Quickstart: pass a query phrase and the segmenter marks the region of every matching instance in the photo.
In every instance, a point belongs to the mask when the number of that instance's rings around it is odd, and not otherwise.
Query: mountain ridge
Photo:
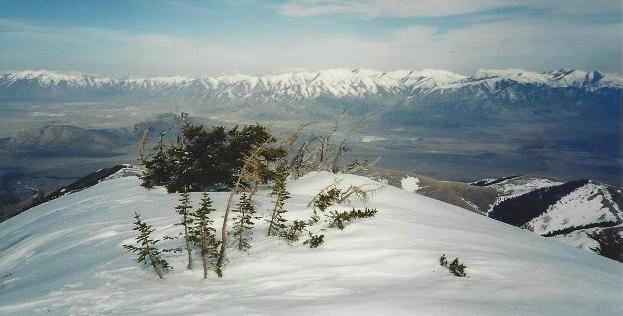
[[[520,69],[480,69],[467,76],[445,70],[429,69],[417,70],[401,69],[388,72],[361,68],[333,68],[314,72],[305,71],[255,76],[241,74],[194,78],[179,76],[165,77],[125,78],[117,79],[76,72],[63,72],[44,70],[29,70],[3,73],[0,79],[0,99],[6,100],[36,98],[38,94],[18,93],[22,90],[33,89],[37,92],[42,93],[41,97],[61,97],[65,94],[87,96],[99,93],[110,93],[139,92],[167,96],[191,95],[195,97],[247,99],[252,98],[307,100],[325,96],[340,98],[363,98],[372,96],[395,95],[411,96],[439,92],[443,93],[467,87],[478,86],[490,91],[498,89],[509,83],[561,89],[573,88],[591,92],[601,89],[623,89],[623,79],[620,75],[602,72],[596,70],[590,71],[563,69],[544,72],[538,72]]]

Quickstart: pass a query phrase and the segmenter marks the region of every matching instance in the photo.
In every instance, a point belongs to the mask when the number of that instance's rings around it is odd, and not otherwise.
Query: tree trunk
[[[270,220],[268,229],[267,236],[271,236],[272,228],[274,225],[274,223],[278,208],[278,202],[277,202],[276,203],[272,213],[271,220]],[[277,198],[277,200],[278,201],[279,198]]]
[[[164,278],[159,266],[157,265],[152,261],[152,266],[153,266],[156,273],[159,278],[162,279]]]
[[[153,259],[153,256],[152,256],[149,244],[147,244],[148,254],[148,255],[150,262],[156,273],[159,278],[162,279],[164,278],[163,275],[162,271],[161,271],[159,266],[157,265]]]
[[[207,251],[205,252],[204,252],[202,257],[203,261],[203,278],[206,279],[207,279],[208,269],[209,262],[208,261],[208,255]]]
[[[229,196],[224,214],[222,226],[221,237],[221,244],[219,252],[219,255],[216,266],[216,270],[218,277],[222,277],[222,268],[226,253],[227,241],[227,225],[229,212],[232,206],[233,202],[234,196],[239,193],[242,181],[246,176],[249,160],[250,159],[257,159],[256,155],[258,155],[260,151],[265,145],[265,143],[260,146],[254,149],[250,155],[244,162],[236,181]]]
[[[222,267],[224,259],[226,253],[227,237],[227,225],[229,212],[231,208],[233,201],[233,197],[237,194],[238,188],[240,184],[240,176],[237,181],[229,195],[227,205],[224,214],[223,221],[221,229],[222,229],[220,250],[219,251],[219,255],[216,266],[216,270],[218,277],[222,277]]]
[[[188,240],[186,240],[186,245],[188,258],[188,262],[187,269],[192,270],[192,258],[190,244]]]
[[[188,260],[187,269],[192,270],[192,257],[190,244],[188,235],[187,218],[185,214],[183,218],[184,222],[184,234],[185,242],[188,258]]]

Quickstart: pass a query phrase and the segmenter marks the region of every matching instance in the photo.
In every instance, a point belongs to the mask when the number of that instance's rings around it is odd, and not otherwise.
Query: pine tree
[[[191,233],[193,229],[193,219],[192,206],[190,202],[190,195],[184,187],[181,194],[179,200],[180,204],[175,207],[176,212],[181,216],[181,221],[177,225],[183,226],[183,230],[182,234],[185,242],[185,247],[187,251],[188,260],[187,269],[192,269],[192,254],[191,243],[193,238]]]
[[[285,166],[281,166],[276,169],[274,180],[274,184],[270,195],[275,197],[275,205],[273,209],[271,218],[269,221],[267,236],[276,236],[286,228],[286,220],[283,216],[287,211],[283,208],[285,201],[290,198],[289,192],[287,191],[286,182],[288,175],[288,171]]]
[[[243,193],[240,199],[237,209],[231,210],[235,213],[234,218],[234,222],[232,235],[237,244],[237,248],[241,251],[246,251],[251,247],[250,242],[252,238],[252,230],[255,222],[253,222],[255,211],[254,207],[249,197],[246,193]]]
[[[219,242],[216,238],[215,230],[212,225],[214,221],[210,216],[215,210],[212,206],[212,202],[207,192],[204,192],[199,209],[193,214],[193,217],[195,225],[192,231],[193,237],[193,241],[198,245],[201,250],[201,254],[204,274],[202,278],[206,279],[209,267],[211,265],[211,261],[216,259],[218,256],[218,250]]]
[[[168,157],[166,147],[164,144],[164,138],[165,134],[161,133],[160,139],[157,144],[153,149],[153,153],[151,158],[145,161],[146,172],[141,178],[143,181],[142,185],[147,188],[152,188],[169,182],[171,174],[171,168]]]
[[[170,271],[172,268],[165,259],[162,258],[159,250],[155,246],[160,240],[150,238],[154,230],[151,225],[147,224],[141,219],[139,214],[135,212],[135,220],[133,229],[139,233],[136,239],[138,246],[132,245],[123,245],[123,247],[129,251],[138,255],[137,262],[145,264],[150,264],[154,269],[160,279],[164,278],[163,273]]]

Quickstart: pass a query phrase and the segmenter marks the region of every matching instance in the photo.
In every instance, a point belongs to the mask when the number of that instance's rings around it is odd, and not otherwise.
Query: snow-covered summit
[[[343,210],[364,206],[377,208],[378,214],[372,218],[350,222],[343,231],[328,228],[323,222],[312,228],[313,232],[325,234],[325,243],[315,250],[296,242],[292,247],[277,238],[265,238],[266,222],[257,220],[252,247],[248,254],[230,250],[223,278],[219,279],[212,272],[204,282],[199,270],[185,271],[184,256],[167,257],[176,269],[163,280],[157,280],[150,269],[143,268],[120,246],[133,240],[132,211],[139,211],[156,230],[157,237],[177,232],[175,206],[179,196],[166,193],[164,189],[144,190],[136,177],[113,178],[87,189],[38,206],[0,224],[0,293],[2,297],[0,313],[4,315],[82,315],[105,314],[124,315],[233,314],[280,315],[356,314],[429,315],[620,315],[623,311],[620,299],[622,279],[620,264],[441,202],[359,176],[313,173],[287,184],[292,197],[286,204],[288,220],[308,218],[312,211],[305,206],[314,195],[327,185],[338,181],[340,186],[371,184],[384,186],[366,202],[357,201],[336,207]],[[451,259],[457,257],[467,265],[468,278],[456,278],[438,264],[442,252]],[[267,216],[273,202],[267,191],[260,191],[256,199],[258,215]],[[228,193],[211,193],[216,208],[222,211]],[[200,192],[192,195],[194,203],[199,202]],[[217,212],[215,218],[218,223],[222,213]]]

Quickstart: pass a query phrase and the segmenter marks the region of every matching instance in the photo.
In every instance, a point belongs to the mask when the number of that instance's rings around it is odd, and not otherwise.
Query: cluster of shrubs
[[[151,265],[159,277],[163,278],[165,273],[171,270],[172,266],[164,258],[163,253],[174,253],[186,251],[188,258],[187,269],[192,269],[193,253],[199,253],[203,266],[203,277],[207,279],[208,271],[214,270],[218,276],[222,276],[222,265],[218,262],[228,244],[232,245],[239,251],[248,251],[251,247],[254,225],[261,217],[255,216],[256,212],[250,195],[243,193],[240,197],[236,207],[230,211],[234,214],[232,227],[227,233],[233,240],[229,243],[223,239],[219,240],[216,235],[216,231],[213,226],[214,220],[210,217],[215,210],[208,193],[204,192],[199,208],[194,211],[188,191],[183,190],[180,196],[180,204],[174,208],[180,219],[177,225],[181,226],[181,230],[177,236],[165,236],[162,240],[169,240],[182,239],[182,244],[177,247],[160,250],[157,245],[161,240],[152,238],[154,229],[142,220],[139,214],[135,214],[134,230],[138,232],[135,245],[123,245],[128,250],[138,255],[138,263]],[[319,221],[310,220],[306,221],[294,220],[289,226],[283,216],[287,211],[283,208],[285,198],[290,197],[284,186],[276,185],[281,182],[277,180],[270,195],[276,197],[275,206],[270,219],[266,219],[269,223],[267,236],[276,236],[284,239],[290,244],[299,240],[303,232],[307,230],[308,238],[302,243],[310,248],[316,248],[324,243],[324,235],[311,233],[310,227]],[[362,218],[372,217],[377,213],[376,209],[365,208],[364,210],[355,210],[342,212],[334,211],[326,216],[326,221],[331,223],[327,226],[344,230],[344,222]],[[323,206],[323,212],[332,204]],[[283,172],[277,172],[278,175],[284,176]]]
[[[244,157],[255,147],[262,146],[262,150],[259,154],[260,162],[259,182],[267,182],[272,176],[271,170],[268,165],[283,159],[287,156],[286,150],[278,146],[265,146],[275,144],[275,139],[265,127],[259,124],[227,129],[222,126],[215,127],[208,131],[201,125],[193,125],[186,121],[181,131],[180,136],[176,144],[165,144],[163,134],[153,150],[150,157],[142,158],[146,171],[142,177],[142,185],[147,188],[152,188],[156,186],[165,186],[169,192],[180,192],[184,187],[190,191],[202,191],[224,189],[232,187],[236,172],[240,170],[244,162]]]
[[[449,264],[445,254],[441,254],[443,255],[440,258],[440,264],[442,267],[446,267],[451,273],[458,277],[468,277],[466,272],[465,270],[467,267],[456,258],[452,261]]]
[[[377,210],[372,208],[327,211],[331,207],[356,198],[363,201],[382,187],[353,186],[341,190],[335,182],[322,190],[307,204],[313,208],[313,214],[309,219],[288,221],[286,217],[285,201],[291,197],[285,185],[290,174],[295,178],[309,169],[337,171],[340,158],[347,149],[344,141],[339,145],[330,145],[330,135],[305,141],[289,162],[287,149],[276,145],[276,140],[264,126],[257,125],[228,129],[218,126],[207,132],[202,126],[196,126],[185,123],[176,144],[165,144],[162,137],[152,150],[152,156],[142,159],[146,170],[142,178],[144,187],[165,186],[169,192],[180,192],[180,204],[174,209],[179,216],[180,233],[175,236],[164,236],[162,240],[181,240],[178,247],[159,250],[158,245],[161,240],[151,237],[155,229],[142,220],[139,214],[135,214],[134,230],[138,232],[135,245],[123,245],[129,251],[136,254],[140,263],[151,265],[160,279],[173,267],[164,259],[164,253],[187,252],[187,269],[192,269],[193,254],[201,256],[204,280],[212,269],[221,278],[227,249],[231,247],[243,252],[251,249],[255,224],[261,217],[257,216],[253,200],[259,184],[272,182],[271,195],[274,199],[274,206],[268,218],[263,219],[269,224],[265,235],[284,239],[289,245],[299,241],[303,233],[307,232],[308,238],[302,243],[310,248],[317,248],[325,242],[325,235],[313,233],[315,227],[323,218],[327,228],[345,229],[347,222],[376,216]],[[229,189],[229,196],[224,211],[220,238],[217,237],[213,216],[215,209],[206,190]],[[457,259],[449,263],[444,254],[440,259],[440,264],[459,277],[467,277],[466,266]],[[196,210],[192,206],[189,191],[204,191],[200,206]],[[314,154],[310,144],[317,144],[316,150],[322,154]],[[335,151],[333,158],[329,160],[331,150]]]
[[[192,269],[193,254],[200,254],[206,279],[209,270],[213,270],[221,277],[227,249],[234,248],[240,251],[248,251],[251,247],[254,226],[261,217],[257,216],[253,200],[259,184],[273,182],[270,194],[274,199],[274,206],[269,217],[265,219],[268,223],[267,235],[284,239],[290,244],[298,241],[306,230],[308,237],[303,244],[315,249],[324,243],[324,235],[312,233],[311,226],[320,221],[320,215],[325,215],[325,221],[330,222],[329,226],[344,229],[344,223],[359,218],[373,217],[377,209],[356,210],[323,214],[330,206],[344,202],[351,197],[366,196],[367,191],[354,185],[343,191],[337,188],[323,189],[310,203],[314,209],[314,215],[308,220],[296,220],[289,222],[286,218],[285,200],[291,198],[285,184],[292,170],[299,171],[296,163],[287,161],[287,150],[277,145],[275,139],[261,124],[227,130],[223,127],[216,127],[208,132],[201,126],[195,126],[185,123],[180,134],[181,138],[174,144],[165,145],[162,136],[153,149],[151,157],[142,159],[146,170],[142,178],[144,187],[165,186],[169,192],[181,192],[180,203],[175,209],[180,219],[178,224],[182,228],[175,237],[165,236],[162,240],[181,240],[179,246],[160,250],[157,246],[161,240],[152,238],[153,229],[136,214],[135,229],[138,233],[135,245],[123,245],[126,249],[137,254],[139,263],[150,264],[161,279],[172,267],[164,258],[163,253],[186,251],[188,263],[186,269]],[[215,210],[209,195],[205,192],[199,208],[193,209],[188,191],[206,191],[224,188],[230,190],[224,213],[220,238],[217,237],[212,214]]]
[[[163,240],[171,240],[182,238],[183,244],[177,247],[159,250],[156,246],[161,240],[152,238],[153,228],[142,220],[139,214],[135,213],[134,229],[139,233],[136,239],[136,245],[123,245],[124,248],[138,255],[137,262],[151,265],[154,269],[159,278],[163,278],[165,272],[172,270],[172,266],[163,257],[162,253],[186,251],[188,256],[187,269],[192,269],[192,252],[197,250],[200,255],[204,271],[203,278],[207,278],[208,271],[216,266],[216,262],[221,241],[217,239],[211,215],[215,210],[212,206],[212,202],[208,194],[204,192],[199,209],[193,210],[191,203],[189,192],[184,191],[181,195],[179,205],[174,208],[180,217],[180,222],[175,225],[183,226],[181,232],[175,236],[165,236]],[[217,273],[221,276],[220,270],[216,269]]]

